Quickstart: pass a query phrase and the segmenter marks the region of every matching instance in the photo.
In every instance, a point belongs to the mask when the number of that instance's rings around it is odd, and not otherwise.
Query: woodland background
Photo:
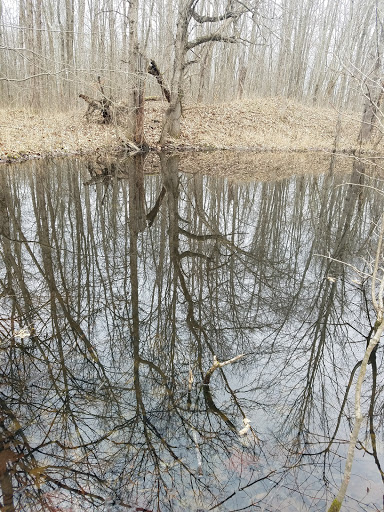
[[[285,96],[319,106],[332,106],[338,109],[361,109],[364,97],[370,94],[369,86],[377,83],[380,77],[384,35],[384,2],[368,0],[244,0],[132,0],[0,0],[0,108],[30,106],[36,109],[70,109],[84,104],[77,96],[82,92],[96,97],[99,88],[97,77],[101,77],[105,95],[122,102],[135,81],[129,62],[132,13],[136,11],[135,43],[137,52],[146,60],[154,59],[163,75],[165,82],[171,84],[178,44],[176,34],[186,5],[194,14],[187,22],[188,40],[205,42],[186,50],[186,60],[183,66],[183,100],[198,102],[228,102],[235,98],[258,96]],[[160,89],[153,76],[145,75],[146,94],[160,94]],[[225,16],[231,12],[238,15]]]

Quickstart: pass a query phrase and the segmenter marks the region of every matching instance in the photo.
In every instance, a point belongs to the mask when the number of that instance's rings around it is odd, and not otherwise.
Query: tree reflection
[[[361,172],[356,166],[346,178],[333,170],[320,176],[297,177],[276,181],[245,184],[179,172],[184,156],[161,155],[158,174],[150,174],[143,156],[87,165],[74,161],[56,163],[50,172],[36,163],[0,174],[1,300],[0,480],[4,510],[121,510],[134,506],[139,510],[279,510],[283,505],[304,509],[325,506],[337,484],[350,415],[348,392],[370,330],[370,308],[365,298],[366,282],[357,282],[341,261],[357,264],[359,257],[368,257],[373,228],[383,205],[378,193],[341,185],[345,181],[360,184]],[[382,474],[377,436],[382,427],[381,388],[377,380],[382,364],[380,348],[371,358],[372,380],[366,391],[367,437],[359,442]],[[245,356],[224,367],[218,364],[241,355]],[[353,497],[364,504],[364,488]]]

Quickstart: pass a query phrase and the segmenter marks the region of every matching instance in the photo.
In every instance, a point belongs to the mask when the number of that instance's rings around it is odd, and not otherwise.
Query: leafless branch
[[[187,50],[191,50],[193,48],[202,44],[215,41],[216,42],[238,43],[238,38],[231,36],[224,36],[216,34],[209,34],[204,36],[199,37],[194,40],[187,43],[186,48]]]

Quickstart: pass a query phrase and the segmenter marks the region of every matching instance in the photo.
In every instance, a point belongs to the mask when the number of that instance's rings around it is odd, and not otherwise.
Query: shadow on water
[[[368,275],[376,241],[375,226],[383,210],[382,182],[350,162],[330,162],[328,157],[275,155],[270,157],[225,154],[218,162],[216,155],[166,155],[91,162],[68,160],[3,167],[0,176],[0,409],[0,477],[3,511],[104,511],[135,510],[147,511],[324,510],[340,483],[353,412],[353,381],[373,326]],[[371,370],[364,392],[365,428],[361,433],[347,505],[349,510],[378,510],[382,505],[381,465],[383,440],[382,351],[380,347],[371,359]],[[360,274],[340,261],[360,268]]]

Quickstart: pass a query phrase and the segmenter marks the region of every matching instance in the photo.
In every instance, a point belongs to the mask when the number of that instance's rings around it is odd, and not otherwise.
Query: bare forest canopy
[[[383,39],[384,2],[380,0],[276,0],[132,0],[0,0],[0,106],[67,109],[85,104],[78,96],[83,93],[95,98],[100,92],[97,76],[101,77],[106,97],[115,101],[127,100],[128,91],[136,88],[137,75],[154,59],[163,75],[164,82],[186,101],[210,102],[227,101],[244,96],[285,96],[322,106],[361,109],[364,95],[369,94],[369,87],[380,76]],[[146,95],[161,95],[157,78],[146,73],[140,79],[145,83]],[[132,54],[137,62],[132,63]]]

